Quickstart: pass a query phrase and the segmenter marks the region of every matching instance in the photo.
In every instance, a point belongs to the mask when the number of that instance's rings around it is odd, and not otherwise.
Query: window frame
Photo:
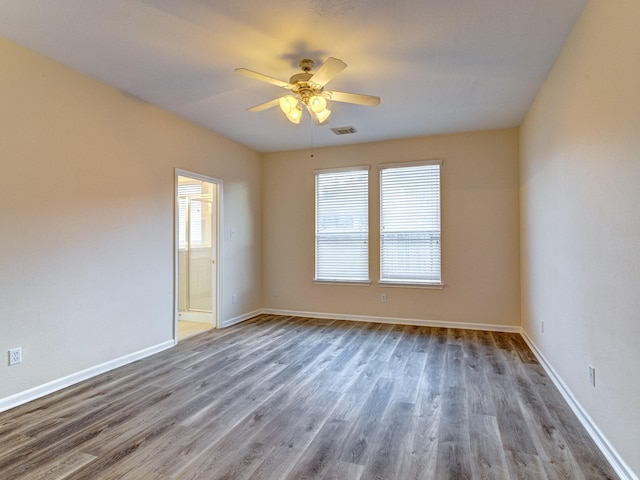
[[[359,165],[359,166],[319,169],[314,170],[314,277],[313,282],[319,284],[331,284],[356,285],[367,286],[371,285],[370,260],[370,221],[369,217],[370,211],[370,165]],[[337,275],[332,276],[326,275],[319,275],[319,240],[323,235],[326,240],[331,234],[327,232],[319,232],[319,208],[320,208],[318,191],[319,187],[318,181],[320,176],[325,175],[347,173],[356,171],[363,172],[366,180],[364,191],[364,207],[366,210],[366,231],[364,235],[366,248],[363,250],[366,254],[366,278],[353,276],[351,279],[345,276]],[[362,232],[358,233],[354,231],[350,235],[363,237]],[[349,232],[343,232],[343,235],[349,236]]]
[[[379,178],[379,259],[380,267],[378,284],[386,286],[442,289],[444,286],[442,278],[442,216],[441,212],[442,208],[442,159],[435,159],[420,161],[378,164]],[[384,249],[384,236],[388,235],[383,232],[384,225],[383,210],[384,193],[383,188],[383,171],[387,170],[426,166],[438,165],[437,199],[437,205],[438,213],[437,217],[438,233],[438,278],[421,280],[414,278],[403,278],[389,276],[383,277],[383,270],[385,265],[383,247]]]
[[[191,225],[186,222],[187,216],[187,211],[190,207],[191,197],[202,197],[202,182],[198,181],[194,181],[177,185],[177,197],[179,214],[178,215],[178,251],[184,251],[188,250],[187,246],[191,235],[194,230]],[[197,227],[199,227],[200,218],[196,216],[198,223]],[[197,232],[199,228],[195,230]]]

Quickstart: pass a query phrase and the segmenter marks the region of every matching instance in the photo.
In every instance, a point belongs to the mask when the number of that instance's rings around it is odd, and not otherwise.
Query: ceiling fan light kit
[[[302,113],[302,109],[299,104],[297,98],[291,95],[287,95],[280,98],[279,103],[281,109],[286,116],[291,122],[295,124],[299,124],[301,119]]]
[[[319,113],[325,110],[326,110],[327,103],[326,98],[320,95],[314,95],[309,99],[309,104],[311,108],[315,113]]]
[[[373,96],[340,92],[325,91],[324,86],[334,77],[347,67],[345,63],[338,59],[330,57],[314,74],[310,73],[314,65],[313,61],[309,59],[303,59],[299,64],[304,73],[293,74],[288,83],[244,68],[234,69],[237,73],[290,90],[292,94],[249,108],[248,111],[257,112],[279,105],[288,120],[295,124],[299,124],[302,116],[302,105],[306,108],[315,124],[320,125],[326,124],[331,113],[327,106],[329,100],[351,103],[368,106],[377,106],[380,102],[380,98]]]

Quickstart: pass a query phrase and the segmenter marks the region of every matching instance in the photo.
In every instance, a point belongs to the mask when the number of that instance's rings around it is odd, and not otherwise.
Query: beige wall
[[[263,171],[263,305],[270,309],[431,321],[460,322],[488,325],[519,326],[518,167],[518,134],[516,129],[503,130],[402,140],[314,150],[313,159],[307,151],[265,154]],[[376,283],[379,277],[379,197],[377,164],[442,158],[442,212],[443,290],[413,288],[381,287]],[[370,164],[370,270],[372,286],[314,285],[314,169]],[[387,304],[380,303],[380,294],[387,293]],[[278,289],[278,296],[273,298],[273,289]]]
[[[521,129],[522,315],[524,328],[604,435],[635,472],[640,473],[640,245],[640,32],[637,24],[640,17],[640,3],[636,0],[592,0],[588,5],[528,114]],[[591,387],[588,380],[588,364],[596,368],[596,388]],[[540,323],[546,323],[543,335]]]
[[[514,129],[439,136],[314,150],[261,155],[9,42],[0,39],[0,352],[21,346],[24,363],[13,368],[0,361],[0,399],[170,340],[173,335],[173,203],[174,167],[223,179],[223,321],[263,308],[372,317],[518,327],[519,322],[605,436],[635,471],[640,473],[640,409],[640,377],[635,369],[640,363],[640,275],[640,162],[640,63],[640,31],[636,26],[640,5],[636,0],[591,0],[519,130]],[[443,290],[378,287],[378,163],[442,158]],[[371,287],[313,284],[313,169],[364,164],[370,164]],[[597,367],[597,388],[588,385],[587,364]],[[379,301],[383,292],[389,296],[386,305]]]
[[[0,39],[0,343],[0,399],[173,339],[173,260],[174,168],[181,168],[224,180],[224,230],[236,229],[237,237],[224,236],[224,279],[223,319],[229,319],[260,309],[261,248],[260,200],[261,164],[259,154],[9,42]],[[22,346],[23,364],[7,367],[7,350]],[[231,304],[231,293],[237,293],[238,303]]]

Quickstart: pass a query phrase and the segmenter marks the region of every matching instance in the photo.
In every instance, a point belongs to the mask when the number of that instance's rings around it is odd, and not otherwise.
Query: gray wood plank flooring
[[[213,330],[181,342],[177,347],[0,414],[0,479],[12,479],[333,479],[534,479],[618,479],[519,335],[489,332],[325,320],[271,315],[263,315],[225,330]]]

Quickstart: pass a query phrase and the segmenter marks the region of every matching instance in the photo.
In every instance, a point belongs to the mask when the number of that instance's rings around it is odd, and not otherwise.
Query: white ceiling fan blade
[[[247,111],[252,112],[259,112],[273,107],[279,105],[280,99],[281,98],[277,98],[275,99],[255,106],[248,109]]]
[[[311,78],[310,81],[322,87],[325,85],[338,74],[347,67],[347,64],[340,60],[333,57],[329,57],[325,63],[321,66]]]
[[[380,97],[367,95],[358,94],[341,92],[334,92],[328,92],[331,100],[341,102],[350,103],[367,106],[376,106],[381,103]]]
[[[281,87],[291,89],[293,86],[287,82],[282,81],[272,77],[250,70],[243,68],[237,68],[233,71],[242,75]]]

